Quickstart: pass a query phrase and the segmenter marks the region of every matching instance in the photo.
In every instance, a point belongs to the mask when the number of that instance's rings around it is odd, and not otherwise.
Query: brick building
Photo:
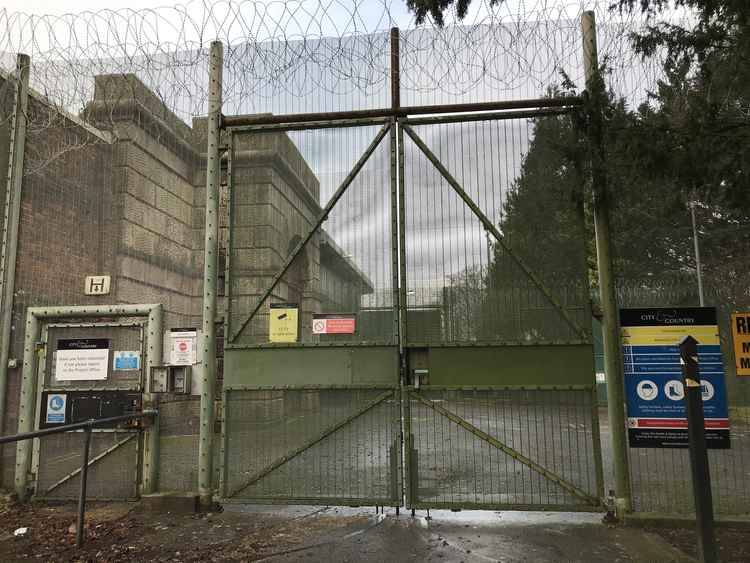
[[[31,92],[22,194],[10,357],[16,366],[9,368],[5,425],[6,432],[14,431],[17,423],[21,356],[23,352],[25,310],[27,306],[129,303],[162,303],[166,327],[199,327],[201,323],[205,189],[205,119],[195,119],[191,127],[176,116],[134,75],[97,75],[92,99],[78,117],[57,110],[39,94]],[[258,135],[238,135],[235,156],[235,222],[233,263],[237,301],[246,305],[256,302],[290,252],[321,210],[319,181],[290,139],[283,132]],[[302,334],[308,334],[312,316],[325,303],[340,302],[342,307],[358,308],[362,294],[373,290],[370,282],[328,235],[320,232],[271,295],[274,301],[299,302]],[[90,275],[111,275],[111,294],[104,296],[84,296],[84,279]],[[9,146],[8,126],[5,122],[0,130],[0,167],[6,171]],[[12,482],[14,448],[3,450],[3,485]],[[254,335],[267,335],[267,313],[257,317]],[[222,221],[223,232],[220,264],[226,259],[226,219]],[[221,299],[220,312],[227,306]]]

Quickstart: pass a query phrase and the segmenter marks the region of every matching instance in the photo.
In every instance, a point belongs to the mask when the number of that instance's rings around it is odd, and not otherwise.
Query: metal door
[[[116,322],[70,323],[59,322],[43,325],[38,372],[37,420],[35,425],[38,430],[43,410],[42,400],[46,393],[55,393],[70,397],[71,393],[84,392],[95,395],[110,392],[142,392],[144,381],[144,363],[146,351],[144,344],[144,325],[140,322]],[[106,500],[137,499],[140,474],[141,432],[137,429],[114,429],[102,428],[93,430],[87,484],[88,498]],[[82,430],[43,437],[34,441],[32,470],[35,475],[35,497],[47,499],[72,499],[78,497],[83,435]],[[61,381],[56,378],[56,353],[61,341],[78,339],[105,339],[109,347],[107,377],[100,381]],[[117,351],[137,352],[138,358],[137,366],[115,366],[113,354]]]

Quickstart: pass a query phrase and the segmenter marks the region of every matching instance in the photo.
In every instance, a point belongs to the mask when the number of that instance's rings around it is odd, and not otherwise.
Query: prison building
[[[200,327],[202,314],[206,163],[205,117],[186,124],[134,75],[97,75],[91,100],[77,116],[59,108],[35,91],[30,92],[18,245],[5,425],[5,434],[17,429],[26,307],[43,306],[153,303],[163,305],[165,328]],[[236,268],[234,293],[239,304],[255,303],[272,281],[274,275],[321,212],[319,181],[286,133],[266,133],[261,135],[237,134],[233,166],[235,176],[233,261]],[[319,231],[267,300],[298,303],[301,320],[301,334],[309,335],[312,316],[327,302],[357,310],[362,294],[372,290],[371,282],[326,232]],[[191,401],[185,415],[170,420],[167,408],[161,420],[166,433],[197,434],[198,401]],[[0,172],[6,177],[11,137],[7,119],[0,127]],[[111,276],[109,291],[106,295],[85,295],[86,276]],[[2,483],[8,487],[13,483],[15,447],[3,448]],[[227,260],[227,224],[221,219],[219,265],[222,270]],[[268,320],[265,312],[256,319],[255,336],[267,339]],[[228,306],[220,283],[219,323]],[[221,189],[221,205],[228,205],[225,180]],[[6,181],[2,183],[0,197],[5,200]],[[185,448],[187,455],[195,459],[195,449]],[[224,176],[229,161],[224,153]],[[6,95],[12,88],[0,88]]]

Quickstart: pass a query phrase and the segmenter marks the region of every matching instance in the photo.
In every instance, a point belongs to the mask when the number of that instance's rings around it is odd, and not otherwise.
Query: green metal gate
[[[541,113],[521,115],[421,117],[400,121],[400,188],[406,211],[402,231],[406,237],[401,289],[405,311],[404,341],[407,359],[405,415],[407,504],[412,507],[590,510],[600,505],[603,487],[586,272],[582,209],[570,193],[567,200],[556,201],[554,189],[538,198],[531,171],[535,127],[557,125],[570,117]],[[546,233],[541,214],[537,240],[529,241],[514,236],[516,206],[543,205],[546,212],[569,217],[573,233]],[[515,151],[525,155],[523,166],[513,163]],[[440,311],[440,324],[428,314],[429,310]],[[451,234],[436,242],[434,232]]]
[[[380,119],[360,127],[326,129],[264,126],[230,129],[227,172],[229,225],[227,241],[226,290],[228,305],[225,341],[221,495],[226,500],[261,502],[398,505],[401,501],[401,443],[399,386],[398,311],[394,289],[398,269],[392,266],[397,257],[393,220],[396,207],[390,164],[392,153],[387,139],[395,140],[390,120]],[[294,327],[298,333],[292,342],[275,342],[271,328],[272,304],[287,303],[286,311],[300,318]],[[316,316],[334,314],[351,319],[357,328],[351,333],[319,334],[312,328]],[[322,151],[351,164],[330,168],[319,156]],[[352,220],[371,223],[369,233],[347,227]],[[349,228],[345,249],[341,243]],[[335,142],[343,136],[346,147]]]
[[[257,124],[228,128],[226,290],[228,305],[225,341],[221,497],[229,501],[385,505],[421,507],[590,510],[600,506],[603,484],[590,323],[589,292],[583,233],[582,182],[564,199],[552,192],[541,198],[547,211],[569,217],[571,233],[546,233],[542,220],[536,242],[512,238],[512,205],[525,205],[531,189],[522,184],[529,172],[515,155],[531,152],[536,125],[569,119],[568,109],[536,110],[416,117],[369,118]],[[274,302],[299,316],[298,332],[290,342],[273,342],[271,324]],[[312,324],[327,315],[356,320],[354,333],[320,334]]]

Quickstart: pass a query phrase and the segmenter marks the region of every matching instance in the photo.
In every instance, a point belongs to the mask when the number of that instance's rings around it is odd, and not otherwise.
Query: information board
[[[624,365],[625,387],[627,406],[629,443],[631,447],[666,448],[688,448],[687,424],[684,398],[683,377],[678,344],[683,337],[690,335],[698,341],[699,370],[702,390],[707,446],[716,449],[730,448],[729,424],[723,366],[715,308],[624,309],[620,310],[621,339]]]
[[[109,348],[110,344],[108,339],[59,339],[57,343],[57,347],[55,359],[55,380],[60,381],[106,380],[108,375],[109,359]]]

